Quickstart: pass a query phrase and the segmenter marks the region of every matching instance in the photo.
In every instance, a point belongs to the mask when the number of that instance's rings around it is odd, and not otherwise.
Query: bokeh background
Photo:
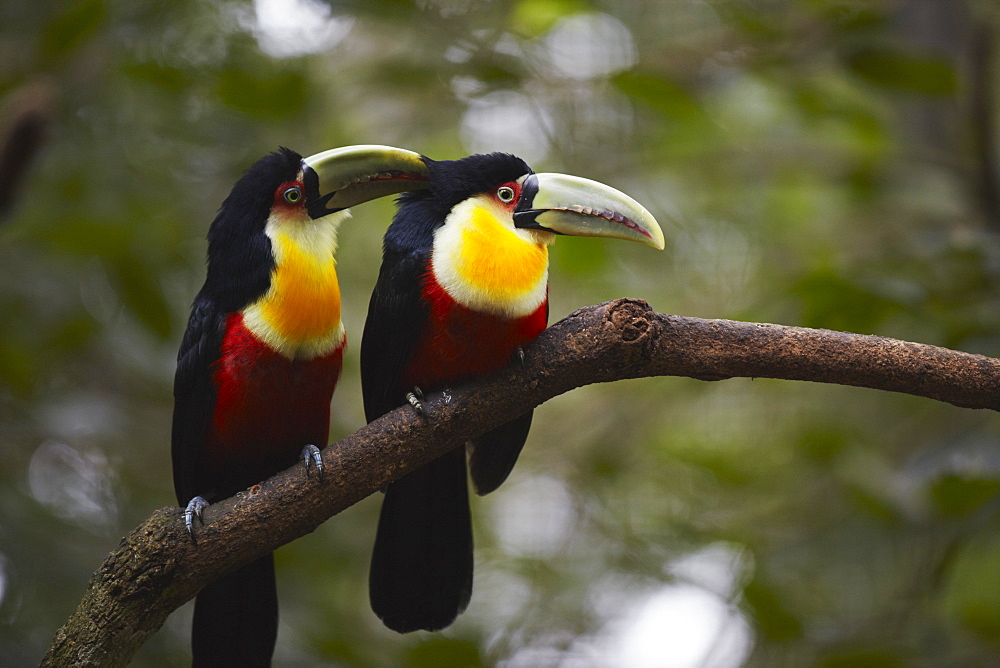
[[[561,238],[552,252],[552,320],[588,304],[624,296],[644,298],[659,312],[841,329],[1000,355],[999,5],[993,0],[496,0],[255,0],[10,0],[0,3],[0,134],[20,126],[39,151],[15,150],[21,185],[0,226],[0,665],[35,665],[105,554],[152,510],[172,503],[169,440],[173,363],[191,300],[204,278],[205,229],[241,170],[281,144],[306,154],[341,145],[384,142],[445,159],[493,149],[519,153],[539,171],[563,171],[607,182],[643,201],[665,226],[667,251],[604,240]],[[713,383],[662,377],[583,388],[541,406],[520,464],[503,489],[475,503],[477,573],[473,600],[465,615],[445,633],[399,636],[384,629],[368,608],[366,582],[379,498],[369,498],[278,553],[282,614],[277,665],[732,666],[986,666],[1000,648],[1000,417],[915,398],[847,387],[742,379]],[[334,403],[332,440],[363,425],[356,353],[392,202],[359,207],[343,231],[339,262],[350,348]],[[136,655],[136,666],[185,665],[190,608],[185,606]]]

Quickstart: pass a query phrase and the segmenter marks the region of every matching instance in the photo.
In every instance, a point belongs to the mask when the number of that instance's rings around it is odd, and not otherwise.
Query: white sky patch
[[[633,67],[637,60],[637,51],[630,31],[621,21],[609,15],[601,13],[587,13],[574,15],[560,20],[544,38],[545,52],[549,61],[567,78],[582,80],[609,76]]]
[[[714,594],[699,587],[687,584],[666,585],[637,604],[632,613],[614,625],[607,639],[608,657],[617,665],[635,668],[678,668],[710,666],[723,668],[740,666],[746,659],[752,646],[750,626],[736,609]]]
[[[719,542],[666,564],[665,568],[677,581],[653,586],[620,573],[612,573],[594,582],[588,597],[593,612],[607,620],[597,633],[577,639],[566,654],[577,662],[569,665],[641,668],[722,668],[741,666],[753,647],[753,633],[747,619],[732,602],[752,566],[739,545]]]
[[[753,636],[749,623],[736,607],[711,592],[692,584],[668,584],[637,594],[631,585],[624,583],[626,606],[596,633],[572,638],[565,632],[556,631],[519,650],[498,664],[504,668],[547,666],[573,668],[737,668],[745,662],[753,646]]]
[[[535,476],[505,485],[492,505],[494,512],[494,526],[503,549],[509,553],[527,557],[547,558],[556,555],[571,536],[576,526],[577,512],[571,495],[562,482],[550,476]]]
[[[444,58],[450,62],[462,64],[469,61],[473,54],[471,50],[462,46],[456,45],[451,45],[445,50]]]
[[[467,103],[475,99],[476,96],[481,94],[486,85],[476,77],[460,75],[452,78],[450,82],[453,94],[460,100]]]
[[[322,52],[334,46],[348,34],[354,23],[354,19],[333,16],[330,6],[316,0],[254,0],[255,22],[252,30],[262,51],[275,58],[287,58]]]
[[[744,583],[748,573],[752,568],[745,550],[734,544],[719,542],[706,546],[695,552],[686,555],[667,564],[665,570],[680,580],[697,585],[725,599],[733,598]]]
[[[551,119],[540,107],[525,95],[512,91],[496,91],[471,101],[462,121],[462,136],[465,147],[473,153],[500,151],[516,154],[531,164],[543,160],[549,152],[549,142],[547,128],[551,127]]]
[[[28,468],[28,482],[33,497],[55,515],[69,521],[82,521],[99,528],[113,527],[117,525],[118,508],[110,466],[103,454],[97,451],[82,452],[67,444],[53,440],[46,440],[35,450]]]
[[[106,437],[118,433],[122,427],[121,415],[125,413],[114,396],[88,391],[84,391],[55,397],[41,407],[39,413],[49,433],[68,439],[102,436]]]
[[[503,560],[494,563],[476,564],[475,588],[476,594],[466,614],[474,619],[481,628],[491,629],[501,637],[509,632],[508,626],[517,622],[532,601],[532,590],[530,582],[521,576],[502,570]]]

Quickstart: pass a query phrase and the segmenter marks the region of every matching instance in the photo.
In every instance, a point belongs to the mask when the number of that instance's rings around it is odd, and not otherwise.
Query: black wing
[[[480,495],[485,495],[495,490],[506,480],[515,464],[528,436],[532,420],[533,409],[528,412],[478,437],[472,444],[469,456],[469,470],[476,493]],[[548,302],[546,301],[546,321],[548,320]]]
[[[366,418],[369,422],[403,404],[405,395],[411,388],[402,387],[401,376],[412,355],[421,332],[429,317],[430,309],[421,296],[422,285],[429,261],[429,250],[416,250],[403,253],[386,253],[370,302],[360,352],[362,388]]]
[[[486,495],[496,490],[509,476],[527,439],[533,416],[533,409],[524,414],[476,438],[471,444],[468,465],[474,488],[478,495]]]
[[[466,606],[472,593],[473,549],[464,450],[460,447],[387,486],[371,563],[369,585],[372,608],[388,627],[402,633],[419,629],[434,630],[447,626]],[[404,386],[401,377],[414,352],[414,348],[430,316],[430,306],[420,297],[429,259],[429,250],[387,251],[370,303],[361,348],[361,373],[366,417],[370,421],[405,403],[405,393],[413,389]]]
[[[202,460],[210,422],[217,399],[217,392],[211,377],[212,364],[219,359],[226,317],[211,300],[199,296],[195,301],[179,353],[174,383],[174,407],[172,431],[172,460],[175,491],[180,505],[184,506],[194,496],[208,494],[210,490],[202,489],[206,466]]]

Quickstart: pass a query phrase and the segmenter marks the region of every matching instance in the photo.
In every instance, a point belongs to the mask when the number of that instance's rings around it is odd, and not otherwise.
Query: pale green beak
[[[311,217],[318,218],[377,198],[427,187],[428,169],[418,153],[399,148],[377,145],[358,145],[328,150],[303,159],[303,178],[306,189],[307,207]]]
[[[556,173],[530,174],[522,183],[522,193],[514,214],[515,227],[547,230],[557,234],[614,238],[640,242],[661,250],[665,247],[663,233],[655,219],[642,205],[627,195],[609,186],[589,179]]]

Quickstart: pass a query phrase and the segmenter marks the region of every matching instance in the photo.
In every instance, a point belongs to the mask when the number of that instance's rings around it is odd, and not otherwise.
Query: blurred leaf
[[[848,647],[825,651],[816,665],[822,668],[894,668],[910,665],[910,663],[900,651],[892,648],[874,647]]]
[[[483,59],[477,58],[472,61],[475,68],[476,78],[489,85],[490,89],[510,88],[514,87],[520,83],[522,78],[522,72],[513,64],[497,58]]]
[[[1000,567],[1000,540],[995,531],[983,538],[974,540],[962,548],[953,561],[949,570],[943,602],[945,612],[954,620],[981,638],[1000,647]]]
[[[707,119],[704,107],[684,86],[663,76],[647,73],[629,72],[617,76],[614,80],[615,85],[628,96],[658,111],[665,117],[681,123],[701,123]]]
[[[320,646],[323,656],[334,659],[341,664],[347,666],[364,664],[363,658],[363,648],[358,647],[353,638],[338,637],[332,634],[327,634],[322,637]]]
[[[50,20],[43,33],[41,45],[42,54],[49,59],[61,59],[77,49],[99,29],[106,17],[106,10],[103,0],[74,0],[65,4],[64,8]]]
[[[659,459],[665,466],[676,466],[678,461],[694,466],[709,472],[716,481],[729,487],[738,488],[751,484],[759,472],[751,465],[727,452],[720,452],[695,440],[689,442],[676,434],[665,437],[666,446],[656,450]]]
[[[883,48],[867,48],[853,52],[845,57],[848,68],[857,76],[869,83],[891,89],[933,96],[944,96],[953,95],[957,89],[957,75],[953,65],[943,58],[917,54]]]
[[[109,269],[120,296],[126,306],[137,319],[151,332],[165,341],[173,333],[170,309],[160,288],[159,277],[151,273],[150,268],[141,258],[125,254],[109,264]]]
[[[777,12],[762,11],[760,7],[752,6],[734,2],[724,2],[715,6],[727,23],[748,37],[770,42],[782,39],[785,33]]]
[[[550,261],[557,272],[565,272],[572,275],[581,276],[601,272],[608,264],[608,252],[599,241],[581,239],[571,240],[553,246],[550,250]]]
[[[304,75],[296,71],[252,72],[242,69],[231,68],[223,71],[219,76],[216,91],[221,101],[233,109],[261,118],[278,119],[298,114],[304,109],[308,94],[308,84]]]
[[[889,525],[898,525],[901,521],[900,512],[887,496],[875,490],[865,488],[856,484],[847,485],[847,490],[850,498],[861,511],[867,516]]]
[[[12,341],[0,337],[0,384],[4,385],[19,394],[26,395],[34,388],[37,378],[37,367],[34,354],[30,351]]]
[[[957,475],[946,475],[933,482],[929,489],[930,497],[940,511],[948,515],[955,516],[967,515],[975,511],[985,503],[997,497],[1000,492],[1000,480],[993,478],[974,478]]]
[[[417,645],[409,650],[406,665],[412,668],[480,668],[483,664],[477,647],[469,642],[451,639],[436,638]]]
[[[791,84],[793,99],[799,110],[812,121],[830,125],[832,120],[852,134],[852,143],[862,149],[869,155],[877,155],[883,153],[887,147],[888,137],[882,120],[865,101],[847,98],[841,81],[822,83],[811,80]]]
[[[111,257],[125,253],[134,235],[134,230],[127,225],[104,219],[92,219],[88,217],[68,215],[42,228],[32,230],[36,234],[54,250],[65,254],[89,257],[93,255]]]
[[[388,63],[377,72],[373,73],[371,83],[378,86],[409,93],[411,89],[415,92],[421,93],[441,87],[440,73],[420,62],[398,60]],[[482,72],[477,70],[477,76],[482,76]],[[447,88],[440,89],[446,93]]]
[[[54,331],[50,332],[46,345],[53,355],[62,355],[76,351],[88,343],[99,330],[99,325],[90,315],[81,315],[63,320]]]
[[[883,183],[884,176],[876,161],[866,160],[857,163],[847,174],[845,182],[849,187],[854,198],[858,201],[864,203],[874,202],[882,192],[881,187]]]
[[[760,578],[756,578],[747,584],[743,591],[743,597],[752,612],[756,630],[767,639],[774,642],[788,642],[793,641],[801,637],[803,633],[802,623],[786,606],[777,590],[765,583]]]
[[[520,0],[515,5],[509,19],[512,29],[526,37],[536,37],[548,31],[556,22],[565,17],[586,11],[590,9],[589,4],[581,0]]]
[[[885,25],[887,18],[887,10],[876,3],[871,3],[872,7],[852,0],[808,0],[810,5],[828,22],[838,31],[844,33],[852,33],[871,30]]]
[[[192,81],[190,73],[180,68],[168,66],[153,62],[138,62],[124,65],[122,71],[128,76],[136,80],[153,85],[171,93],[179,93],[188,87]]]
[[[407,23],[412,22],[415,14],[419,13],[427,5],[413,0],[379,0],[375,2],[368,0],[336,0],[336,3],[330,2],[341,12],[352,15],[371,15],[386,22]]]
[[[808,273],[790,287],[790,292],[800,297],[803,310],[800,326],[823,328],[864,333],[871,333],[877,330],[878,324],[895,311],[901,310],[901,305],[866,289],[826,268],[821,268]]]
[[[809,428],[799,438],[799,447],[808,458],[820,465],[829,465],[839,453],[843,451],[846,445],[847,438],[844,432],[832,429],[824,430]]]

